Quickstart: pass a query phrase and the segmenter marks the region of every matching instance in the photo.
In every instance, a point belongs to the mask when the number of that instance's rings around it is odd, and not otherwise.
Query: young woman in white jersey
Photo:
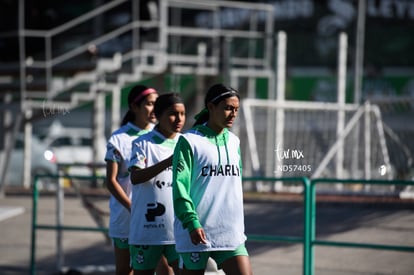
[[[195,126],[180,137],[175,149],[173,159],[173,201],[176,218],[174,226],[176,245],[176,249],[180,256],[180,267],[183,275],[192,274],[204,274],[209,256],[215,260],[218,266],[227,274],[251,275],[252,271],[245,243],[242,183],[242,165],[238,137],[228,130],[233,124],[239,109],[239,94],[233,89],[217,83],[209,89],[205,98],[205,109],[196,116]]]
[[[130,163],[131,181],[133,185],[129,242],[131,246],[132,267],[135,275],[153,275],[158,261],[164,255],[172,269],[178,274],[178,256],[176,252],[173,228],[174,214],[172,202],[172,156],[175,146],[185,122],[185,106],[178,94],[170,93],[158,96],[154,106],[154,110],[158,123],[151,132],[141,136],[133,141]]]
[[[116,270],[117,275],[125,275],[132,274],[132,269],[130,265],[130,255],[128,242],[130,218],[131,196],[131,186],[128,168],[131,150],[131,144],[134,139],[143,134],[151,130],[156,122],[156,118],[153,112],[153,107],[158,94],[156,90],[142,85],[136,85],[130,91],[128,97],[129,110],[125,115],[119,129],[113,132],[107,144],[107,149],[105,158],[107,174],[107,187],[111,194],[109,205],[110,210],[109,235],[113,239]],[[168,265],[160,263],[159,270],[163,270],[163,274],[168,274]]]

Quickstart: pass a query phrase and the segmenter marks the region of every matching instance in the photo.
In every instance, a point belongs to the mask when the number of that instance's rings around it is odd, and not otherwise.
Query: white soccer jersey
[[[174,244],[173,224],[174,216],[172,201],[172,171],[170,166],[150,180],[146,182],[133,185],[130,228],[129,243],[135,245],[159,245]],[[132,152],[129,167],[135,166],[142,169],[153,165],[171,156],[179,136],[178,133],[174,139],[167,139],[155,129],[134,141],[132,147]]]
[[[125,193],[131,198],[131,189],[130,176],[128,170],[128,166],[131,152],[132,142],[134,140],[139,136],[150,131],[148,130],[143,130],[131,123],[127,123],[117,130],[113,132],[107,143],[107,149],[105,157],[105,161],[111,161],[119,163],[119,168],[117,178],[118,181]],[[111,194],[109,202],[110,215],[108,235],[112,238],[128,238],[129,234],[130,212]]]
[[[226,129],[221,134],[217,134],[204,125],[199,125],[183,134],[176,147],[173,164],[174,174],[173,183],[175,213],[177,217],[174,224],[177,252],[215,251],[220,250],[233,250],[246,241],[244,230],[243,196],[241,179],[242,171],[238,137]],[[204,229],[208,243],[195,245],[191,241],[189,232],[200,226]]]

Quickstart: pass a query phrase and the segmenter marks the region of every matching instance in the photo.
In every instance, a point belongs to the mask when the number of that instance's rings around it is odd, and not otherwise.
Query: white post
[[[255,39],[250,39],[248,43],[249,43],[248,56],[248,70],[254,70],[253,60],[255,59],[256,53],[257,44]],[[256,93],[255,89],[256,83],[256,77],[250,76],[248,77],[247,90],[247,97],[252,98],[256,97]],[[250,32],[252,33],[257,31],[257,26],[258,22],[257,17],[257,13],[253,13],[251,17],[250,18]]]
[[[357,24],[356,35],[355,58],[354,81],[354,103],[359,104],[361,103],[362,86],[363,72],[364,45],[365,29],[365,22],[366,4],[366,0],[358,0],[358,7]],[[359,171],[358,162],[359,162],[358,147],[354,146],[352,154],[353,154],[352,166],[351,168],[353,172],[355,177],[359,177],[358,175]],[[355,144],[359,144],[359,137],[360,129],[356,128],[353,135],[353,141]]]
[[[3,136],[2,142],[4,143],[0,145],[4,152],[3,156],[0,160],[0,198],[4,197],[4,189],[3,189],[5,184],[8,166],[8,161],[6,161],[10,155],[13,148],[11,144],[12,132],[5,130]],[[5,108],[3,117],[1,122],[3,130],[4,129],[11,126],[12,122],[12,114],[11,109]],[[4,105],[11,104],[12,100],[12,93],[7,93],[4,97]]]
[[[337,139],[340,143],[339,144],[339,149],[336,156],[336,178],[343,178],[343,173],[344,151],[343,140],[338,140],[344,130],[345,120],[345,113],[344,109],[345,104],[346,82],[346,73],[347,51],[347,36],[345,33],[341,33],[339,37],[338,67],[337,98],[338,105],[339,109],[338,112],[337,135]],[[340,191],[342,189],[342,185],[338,185],[337,187]]]
[[[99,90],[99,87],[98,89],[94,103],[93,126],[93,155],[92,162],[93,160],[92,167],[92,175],[96,177],[98,168],[95,164],[103,162],[103,159],[98,159],[100,155],[98,153],[102,148],[103,144],[102,143],[102,137],[104,137],[105,128],[104,124],[105,118],[105,93]],[[92,182],[92,187],[97,187],[97,181],[95,177]]]
[[[365,0],[359,0],[358,3],[357,26],[356,33],[356,40],[355,59],[354,92],[354,103],[360,104],[361,99],[361,85],[363,73],[363,67],[364,49],[365,27],[365,19],[366,5]]]
[[[158,35],[158,39],[160,46],[160,51],[166,53],[167,51],[167,42],[168,44],[167,37],[167,31],[169,18],[168,17],[168,10],[167,1],[165,0],[160,0],[159,3],[160,18],[159,22]]]
[[[19,40],[19,46],[20,80],[20,98],[21,105],[20,103],[20,108],[22,111],[25,110],[26,88],[26,57],[25,48],[26,50],[25,43],[25,1],[23,0],[19,0],[18,9],[18,14],[19,12],[18,18],[19,34],[18,32]]]
[[[365,164],[364,166],[365,170],[365,179],[370,180],[371,178],[371,118],[370,120],[371,112],[370,103],[367,101],[365,104],[365,136],[364,140],[365,144],[364,143],[365,157]],[[368,192],[369,188],[369,185],[365,185],[365,188]]]
[[[283,103],[285,100],[285,92],[286,70],[286,53],[287,39],[285,31],[279,31],[278,34],[277,62],[276,93],[276,98],[278,103]],[[275,140],[273,140],[273,148],[275,149],[272,151],[274,162],[271,163],[275,164],[271,167],[275,174],[275,177],[280,177],[284,175],[282,169],[277,169],[278,166],[283,164],[283,160],[278,158],[274,150],[280,150],[284,150],[284,140],[283,136],[284,132],[284,127],[285,113],[284,109],[280,108],[276,110],[276,115]],[[282,182],[276,182],[273,187],[273,191],[279,191],[282,187]]]
[[[111,111],[111,133],[115,131],[115,130],[119,128],[121,121],[120,115],[121,111],[121,90],[119,86],[116,86],[112,91]]]
[[[32,151],[32,128],[33,128],[32,124],[30,120],[32,116],[32,110],[28,108],[25,112],[25,116],[24,137],[24,155],[23,176],[23,186],[26,188],[30,188],[31,182],[31,173]]]
[[[140,34],[139,28],[135,26],[132,30],[132,47],[133,51],[137,51],[139,49],[140,37],[139,32]],[[132,21],[136,22],[140,20],[139,13],[139,8],[140,2],[138,1],[132,1],[132,8],[131,6],[132,12]],[[132,65],[133,71],[139,65],[142,60],[137,60],[136,54],[132,59]]]
[[[47,99],[51,99],[54,94],[56,91],[51,91],[52,85],[52,80],[53,76],[52,71],[53,61],[52,63],[53,58],[52,49],[52,37],[48,35],[45,39],[45,47],[46,53],[45,51],[46,57],[46,89]]]
[[[196,94],[195,108],[196,110],[200,110],[204,108],[204,96],[206,88],[205,80],[205,76],[201,73],[197,75],[196,80],[196,85],[197,89]],[[198,45],[198,67],[197,69],[202,73],[203,69],[207,67],[206,60],[207,62],[207,47],[206,43],[202,42],[201,41]]]

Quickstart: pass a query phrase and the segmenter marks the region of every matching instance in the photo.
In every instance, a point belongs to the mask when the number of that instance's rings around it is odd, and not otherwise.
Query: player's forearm
[[[131,173],[130,177],[132,185],[133,184],[138,184],[143,183],[148,181],[160,173],[164,170],[171,166],[172,162],[172,158],[170,157],[154,165],[142,169],[135,167],[131,169]]]

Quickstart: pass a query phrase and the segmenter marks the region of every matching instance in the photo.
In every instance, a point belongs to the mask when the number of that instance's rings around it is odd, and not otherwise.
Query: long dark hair
[[[170,92],[172,93],[167,93],[159,95],[154,105],[154,113],[157,119],[158,119],[162,116],[163,112],[167,110],[170,107],[175,104],[184,104],[183,100],[178,93],[176,93]]]
[[[125,125],[129,122],[133,122],[135,120],[135,116],[133,112],[131,110],[131,106],[134,104],[139,105],[145,99],[147,95],[152,93],[156,93],[156,90],[155,90],[144,85],[137,85],[133,87],[132,87],[128,95],[128,105],[129,109],[122,119],[121,126]]]
[[[238,92],[234,89],[230,87],[228,87],[222,84],[215,84],[209,88],[205,97],[204,102],[205,108],[198,114],[195,116],[196,121],[193,126],[195,126],[207,122],[209,118],[209,113],[207,107],[207,103],[212,103],[216,105],[221,101],[229,97],[236,96],[240,99],[240,96]]]

